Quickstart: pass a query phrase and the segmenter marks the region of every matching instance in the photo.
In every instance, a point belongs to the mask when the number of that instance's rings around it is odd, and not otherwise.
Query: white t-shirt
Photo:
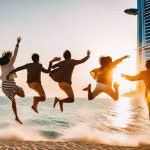
[[[7,80],[6,77],[9,73],[11,71],[15,68],[14,67],[13,65],[16,59],[17,54],[18,52],[18,48],[20,47],[16,46],[14,52],[13,56],[9,62],[8,64],[4,65],[1,66],[1,74],[0,78],[2,81]],[[10,75],[9,79],[13,79],[17,77],[16,74],[17,73],[14,73]]]

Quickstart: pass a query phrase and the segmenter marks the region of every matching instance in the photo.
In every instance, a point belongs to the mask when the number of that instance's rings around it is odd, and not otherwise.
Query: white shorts
[[[94,98],[101,93],[104,92],[109,95],[112,96],[110,95],[115,95],[115,93],[111,86],[109,85],[98,82],[97,82],[96,86],[93,92],[92,93],[92,97]]]

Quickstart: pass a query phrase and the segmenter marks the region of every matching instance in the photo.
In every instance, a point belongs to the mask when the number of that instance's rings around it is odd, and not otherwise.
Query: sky
[[[124,13],[124,10],[128,8],[137,8],[136,0],[26,0],[22,1],[18,0],[0,0],[0,49],[0,53],[9,50],[13,51],[15,47],[17,37],[20,36],[22,37],[17,58],[14,66],[17,67],[25,64],[31,62],[31,55],[37,52],[40,56],[40,61],[46,69],[48,66],[49,62],[53,57],[58,56],[62,57],[63,53],[66,49],[70,50],[74,59],[80,59],[86,56],[88,48],[91,52],[91,56],[89,60],[83,64],[76,66],[73,73],[72,82],[73,82],[72,86],[76,97],[86,97],[88,94],[81,90],[90,83],[92,84],[92,88],[93,90],[96,84],[89,72],[93,69],[99,66],[98,60],[101,55],[107,56],[108,54],[114,60],[125,55],[130,55],[129,59],[124,60],[122,64],[118,65],[114,72],[114,80],[120,83],[120,91],[123,92],[135,89],[135,84],[120,78],[120,74],[124,73],[132,75],[136,74],[136,58],[137,36],[137,17],[128,15]],[[42,84],[45,90],[47,96],[54,97],[54,96],[63,97],[66,95],[59,88],[57,84],[50,78],[48,74],[42,74]],[[26,95],[29,96],[35,95],[35,92],[28,88],[26,81],[26,70],[17,73],[18,77],[15,79],[18,85],[24,88]],[[4,95],[2,91],[0,91],[0,95]]]

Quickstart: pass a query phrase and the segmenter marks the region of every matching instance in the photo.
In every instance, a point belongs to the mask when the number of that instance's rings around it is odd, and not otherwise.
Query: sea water
[[[85,98],[76,98],[74,103],[69,104],[67,103],[64,104],[64,112],[60,112],[59,104],[56,105],[56,108],[53,107],[54,98],[49,98],[44,102],[39,103],[39,113],[35,113],[31,108],[32,102],[32,98],[18,98],[16,99],[18,115],[23,123],[23,125],[18,124],[14,119],[15,118],[11,107],[11,102],[5,97],[0,97],[0,140],[20,140],[31,141],[54,140],[87,142],[117,145],[124,145],[137,146],[141,144],[150,144],[150,122],[148,116],[148,111],[146,103],[144,98],[136,97],[137,98],[129,97],[122,97],[116,102],[109,98],[98,98],[94,100],[89,101]]]

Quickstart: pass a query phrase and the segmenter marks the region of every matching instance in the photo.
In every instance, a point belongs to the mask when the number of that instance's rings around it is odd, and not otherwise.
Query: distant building
[[[141,71],[141,70],[145,69],[145,64],[146,60],[150,59],[150,0],[137,0],[137,9],[132,8],[124,10],[126,11],[124,12],[130,15],[137,15],[137,72]],[[136,91],[141,92],[143,92],[143,88],[144,88],[142,80],[137,83]]]
[[[137,5],[138,11],[137,16],[138,14],[138,25],[137,23],[138,28],[138,32],[137,47],[138,51],[137,52],[137,70],[138,72],[144,69],[145,67],[145,61],[149,59],[150,59],[150,0],[137,0]],[[142,91],[143,89],[142,82],[139,82],[137,85],[137,89],[138,91]]]

